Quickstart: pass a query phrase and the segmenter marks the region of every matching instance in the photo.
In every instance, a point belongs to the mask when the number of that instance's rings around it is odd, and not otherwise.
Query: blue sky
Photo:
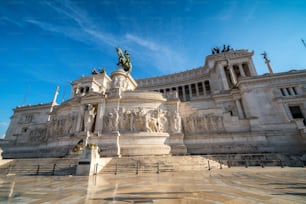
[[[225,44],[229,44],[235,49],[245,49],[254,50],[254,63],[260,75],[268,72],[260,53],[266,51],[275,72],[281,72],[293,69],[306,69],[306,48],[301,42],[302,37],[306,42],[306,1],[302,0],[233,0],[226,1],[210,0],[116,0],[88,1],[84,0],[68,1],[0,0],[0,89],[1,93],[0,108],[0,137],[3,137],[10,121],[13,107],[21,105],[51,102],[57,84],[61,87],[58,102],[68,99],[70,94],[70,82],[78,78],[82,75],[89,75],[92,68],[105,67],[109,74],[116,69],[117,57],[114,47],[120,47],[129,51],[132,58],[133,68],[132,75],[136,79],[173,73],[202,66],[206,57],[210,52],[211,48]]]

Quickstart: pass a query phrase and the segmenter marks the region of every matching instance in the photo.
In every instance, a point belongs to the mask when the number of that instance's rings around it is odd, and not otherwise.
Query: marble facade
[[[134,80],[130,72],[119,69],[112,72],[110,76],[104,71],[100,73],[95,72],[90,76],[82,77],[72,82],[72,90],[70,99],[60,104],[53,103],[19,107],[15,108],[5,139],[1,143],[4,158],[66,156],[72,153],[73,147],[80,141],[97,144],[100,149],[100,155],[109,157],[143,155],[167,155],[237,153],[279,152],[284,153],[303,153],[306,149],[306,70],[258,75],[252,60],[253,53],[246,50],[230,50],[228,51],[207,56],[202,67],[178,73],[158,77]]]

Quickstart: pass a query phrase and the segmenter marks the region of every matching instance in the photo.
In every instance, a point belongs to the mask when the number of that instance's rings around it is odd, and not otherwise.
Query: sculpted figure
[[[150,123],[151,117],[149,112],[147,112],[147,114],[145,116],[145,128],[146,132],[153,132],[151,128],[150,127]]]
[[[221,53],[226,52],[226,45],[224,43],[223,48],[221,52],[223,52]]]
[[[111,131],[113,130],[113,117],[114,119],[113,113],[109,113],[107,118],[107,122],[108,130]]]
[[[150,117],[149,122],[148,120],[150,129],[152,132],[158,132],[158,128],[157,119],[153,117]]]
[[[134,132],[135,130],[135,124],[134,126],[135,120],[135,112],[132,110],[129,116],[129,123],[130,131]]]
[[[93,104],[89,104],[88,103],[87,108],[84,114],[84,123],[85,131],[88,132],[92,132],[93,125],[96,113],[95,112],[95,108],[91,105]]]
[[[190,116],[186,118],[186,131],[190,133],[194,132],[194,125],[193,116]]]
[[[148,111],[145,116],[145,130],[148,132],[158,132],[158,128],[157,115],[155,111]]]
[[[168,128],[168,121],[166,116],[164,115],[167,113],[161,110],[158,110],[158,120],[159,128],[159,132],[166,132]]]
[[[215,52],[215,54],[216,54],[220,53],[220,49],[221,48],[218,47],[214,48]]]
[[[95,68],[91,71],[92,76],[93,75],[97,75],[98,73]]]
[[[118,126],[119,122],[119,112],[115,107],[114,111],[113,124],[113,129],[114,131],[118,131],[119,130]]]
[[[126,121],[126,115],[123,108],[120,108],[118,113],[119,117],[118,120],[119,120],[118,124],[118,128],[121,132],[122,131],[126,130],[125,126],[126,127],[125,123]]]
[[[116,48],[117,53],[119,58],[118,57],[118,61],[117,65],[122,67],[124,70],[125,71],[130,73],[132,69],[132,66],[130,56],[128,52],[127,51],[127,50],[124,51],[124,55],[121,49],[120,48]]]
[[[172,131],[175,132],[181,132],[181,118],[178,111],[174,111],[172,115],[172,122],[171,120],[172,124],[171,124],[172,126]]]
[[[144,131],[145,129],[145,112],[143,108],[139,107],[137,111],[135,111],[134,124],[134,131]]]
[[[260,55],[263,55],[263,58],[266,60],[264,61],[268,61],[267,53],[265,52],[264,52]]]

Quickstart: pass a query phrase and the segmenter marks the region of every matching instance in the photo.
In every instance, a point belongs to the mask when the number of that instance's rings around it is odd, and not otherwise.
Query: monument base
[[[147,155],[165,155],[170,154],[171,148],[166,144],[165,144],[167,139],[170,135],[167,133],[153,132],[141,132],[137,133],[123,133],[120,138],[119,142],[122,156],[126,156]]]
[[[147,155],[166,155],[171,154],[171,148],[166,142],[169,137],[168,133],[147,132],[131,133],[121,133],[117,132],[115,133],[104,134],[99,137],[89,137],[89,142],[97,144],[100,148],[100,155],[103,157],[117,157],[126,156]]]

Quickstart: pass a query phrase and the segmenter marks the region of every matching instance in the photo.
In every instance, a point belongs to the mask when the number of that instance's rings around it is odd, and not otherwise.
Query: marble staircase
[[[31,159],[15,159],[10,162],[5,164],[5,165],[0,166],[0,175],[14,174],[17,175],[43,175],[41,176],[57,175],[61,176],[66,175],[75,175],[77,162],[78,162],[78,159],[72,158],[33,158]]]
[[[164,155],[156,156],[134,156],[117,158],[117,157],[109,158],[109,163],[103,164],[103,168],[98,174],[153,174],[167,172],[173,172],[196,171],[208,172],[210,170],[240,166],[247,167],[258,166],[267,167],[272,166],[287,167],[302,167],[306,166],[306,154],[297,155],[287,154],[268,153],[256,154],[230,154],[208,155],[199,155],[177,156]],[[14,159],[0,166],[0,175],[8,175],[10,174],[32,176],[54,176],[75,175],[78,162],[78,158],[72,157],[70,158],[42,158],[20,159]]]
[[[206,158],[221,162],[221,163],[225,164],[229,167],[234,166],[243,166],[247,167],[252,166],[263,166],[261,167],[275,166],[286,167],[284,166],[293,167],[302,167],[306,166],[306,155],[301,154],[297,155],[281,153],[257,153],[255,154],[229,154],[211,155],[207,155]]]
[[[278,153],[263,153],[261,154],[231,154],[209,155],[172,156],[132,157],[112,158],[110,162],[98,173],[103,174],[133,174],[156,173],[169,172],[194,171],[207,171],[209,170],[233,167],[249,167],[256,166],[267,167],[271,166],[288,167],[302,167],[306,166],[306,156],[304,155],[276,154]]]
[[[220,165],[220,163],[216,161],[210,160],[202,156],[154,156],[138,157],[128,157],[114,158],[98,173],[103,174],[132,174],[155,173],[170,172],[191,171],[189,170],[198,171],[207,171],[210,169],[223,168],[227,168],[225,164]]]

